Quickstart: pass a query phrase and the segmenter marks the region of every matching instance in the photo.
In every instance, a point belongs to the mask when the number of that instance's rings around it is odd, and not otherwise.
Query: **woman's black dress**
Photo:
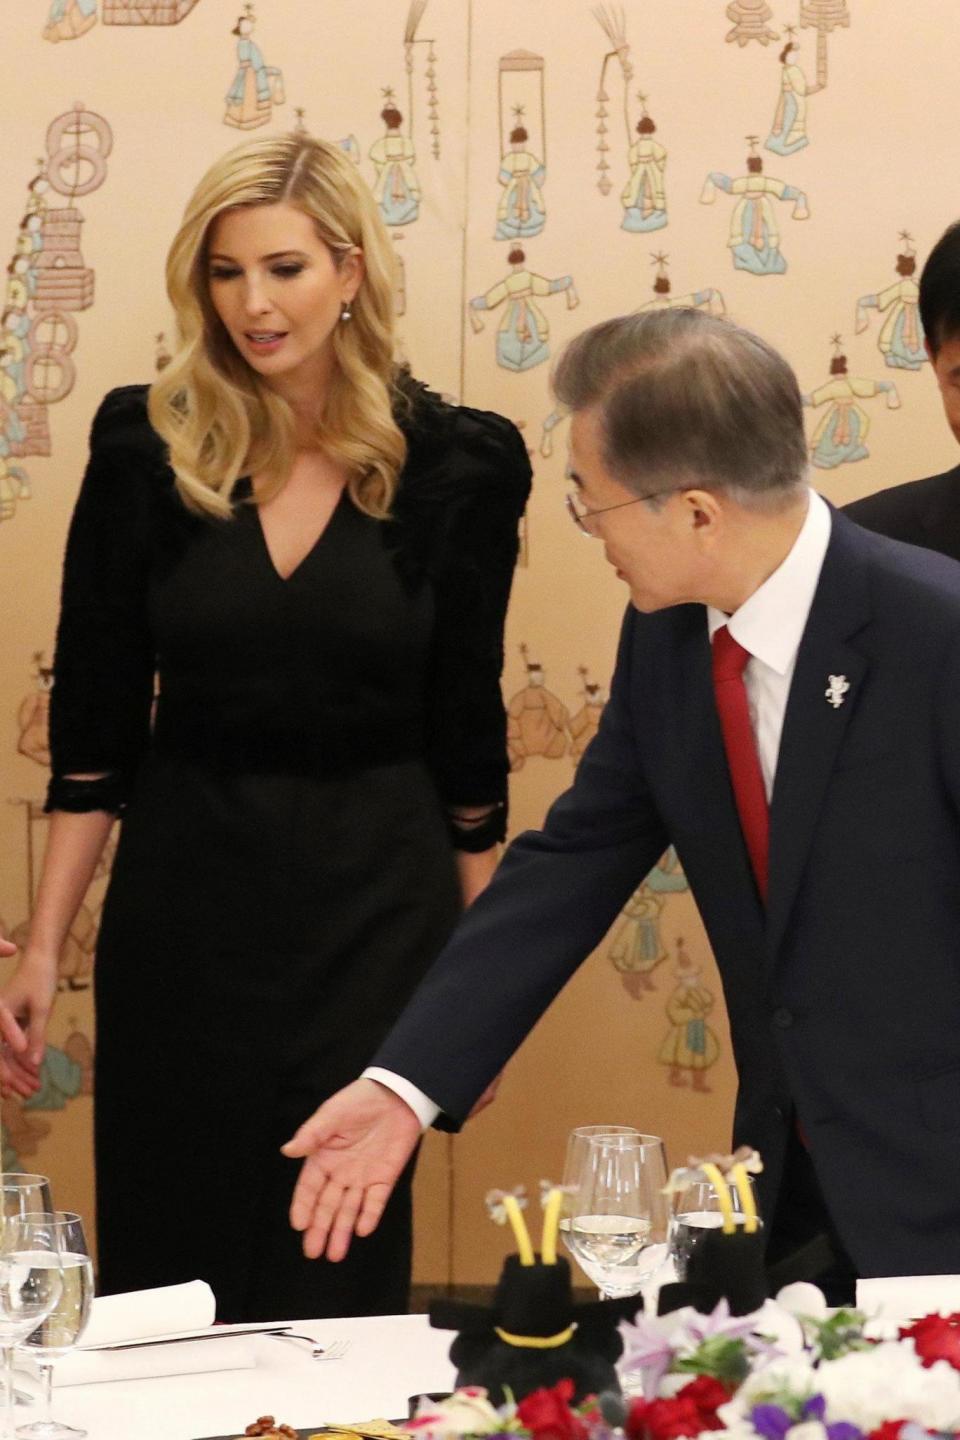
[[[277,1149],[324,1098],[359,1075],[454,925],[459,906],[454,847],[484,849],[503,835],[506,774],[505,729],[499,689],[503,622],[529,478],[528,455],[514,427],[496,415],[449,406],[410,382],[412,413],[401,420],[410,446],[391,521],[377,522],[356,509],[345,492],[318,543],[286,581],[274,570],[247,482],[238,482],[234,519],[219,522],[189,515],[175,492],[164,448],[146,420],[146,386],[110,392],[93,423],[90,460],[68,539],[51,716],[53,767],[49,809],[122,811],[121,837],[103,915],[96,967],[96,1151],[100,1288],[105,1293],[205,1277],[216,1291],[219,1317],[233,1320],[403,1311],[410,1271],[410,1175],[378,1230],[338,1265],[305,1261],[286,1214],[298,1166]],[[458,833],[447,812],[493,803],[496,815],[477,830]]]

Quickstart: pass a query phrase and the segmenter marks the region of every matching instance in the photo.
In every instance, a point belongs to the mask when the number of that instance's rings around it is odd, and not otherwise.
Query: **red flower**
[[[671,1399],[660,1399],[650,1402],[645,1418],[646,1428],[652,1440],[675,1440],[679,1437],[690,1437],[698,1435],[702,1427],[700,1412],[695,1400],[679,1394]]]
[[[689,1382],[671,1399],[657,1399],[649,1402],[642,1399],[635,1399],[631,1402],[624,1428],[630,1440],[677,1440],[681,1437],[692,1437],[708,1430],[723,1430],[723,1423],[717,1416],[717,1408],[730,1398],[728,1390],[715,1378],[702,1375]],[[882,1440],[893,1440],[892,1436]]]
[[[913,1338],[916,1352],[925,1368],[929,1368],[938,1360],[945,1359],[956,1369],[960,1370],[960,1312],[955,1312],[947,1316],[936,1314],[927,1315],[911,1326],[901,1328],[899,1334],[901,1338]]]
[[[569,1408],[575,1391],[571,1379],[564,1379],[551,1389],[542,1388],[526,1396],[518,1405],[517,1414],[521,1423],[531,1431],[536,1440],[586,1440],[588,1426]]]
[[[630,1440],[643,1440],[645,1432],[646,1418],[648,1407],[648,1402],[642,1398],[635,1398],[630,1401],[627,1415],[623,1423],[623,1427]]]
[[[718,1419],[716,1412],[720,1405],[725,1404],[730,1398],[730,1392],[715,1376],[699,1375],[682,1388],[678,1393],[677,1399],[691,1399],[695,1404],[699,1413],[701,1430],[724,1429],[722,1421]]]
[[[902,1419],[885,1422],[868,1434],[865,1440],[899,1440],[900,1428],[907,1422]]]

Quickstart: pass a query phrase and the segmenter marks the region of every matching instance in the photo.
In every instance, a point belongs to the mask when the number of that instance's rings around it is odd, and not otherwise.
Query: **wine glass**
[[[0,1342],[7,1382],[6,1432],[11,1433],[14,1402],[12,1371],[14,1347],[32,1333],[57,1305],[62,1289],[62,1268],[60,1252],[55,1238],[49,1228],[20,1216],[6,1216],[0,1231]]]
[[[559,1233],[567,1248],[573,1254],[569,1238],[571,1212],[576,1208],[575,1198],[589,1142],[599,1135],[640,1135],[640,1131],[636,1127],[612,1125],[586,1125],[574,1128],[568,1135],[562,1183],[564,1197],[559,1224]]]
[[[81,1218],[73,1212],[58,1211],[44,1214],[27,1214],[25,1220],[52,1235],[59,1252],[63,1279],[59,1301],[34,1332],[21,1343],[21,1351],[35,1355],[43,1384],[44,1402],[44,1417],[17,1427],[17,1435],[28,1440],[79,1440],[88,1432],[54,1421],[52,1414],[52,1386],[54,1361],[77,1344],[89,1318],[94,1288],[93,1269]]]
[[[597,1286],[602,1300],[636,1295],[661,1266],[667,1254],[668,1208],[664,1188],[666,1181],[665,1151],[661,1138],[639,1132],[622,1130],[583,1137],[578,1168],[568,1173],[569,1188],[565,1192],[566,1243],[583,1270]]]
[[[29,1212],[49,1213],[53,1208],[49,1181],[47,1177],[35,1173],[0,1172],[0,1230],[6,1218],[20,1217]]]
[[[669,1247],[679,1282],[686,1280],[691,1256],[707,1230],[722,1227],[723,1216],[716,1186],[704,1175],[701,1179],[693,1179],[682,1189],[674,1193],[671,1213]],[[744,1213],[741,1198],[735,1186],[729,1186],[734,1222],[739,1225],[744,1224],[747,1217]],[[753,1176],[747,1176],[751,1189],[755,1194]]]
[[[17,1218],[28,1212],[50,1212],[53,1208],[49,1179],[45,1176],[28,1172],[0,1172],[0,1235],[6,1221],[12,1217]],[[14,1390],[14,1400],[18,1403],[27,1405],[33,1403],[33,1396],[21,1390]]]

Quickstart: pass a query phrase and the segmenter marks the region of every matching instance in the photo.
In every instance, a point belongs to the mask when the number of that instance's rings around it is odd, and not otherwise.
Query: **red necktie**
[[[751,723],[743,673],[750,656],[723,625],[714,635],[712,645],[712,666],[716,702],[738,814],[759,892],[765,902],[767,894],[769,841],[769,813],[764,782]]]

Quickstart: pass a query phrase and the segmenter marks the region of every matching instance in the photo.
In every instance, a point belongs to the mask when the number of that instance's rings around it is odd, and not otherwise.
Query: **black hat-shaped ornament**
[[[694,1181],[707,1181],[714,1187],[720,1210],[720,1225],[704,1232],[691,1252],[684,1280],[660,1287],[657,1312],[662,1315],[688,1305],[707,1315],[724,1299],[733,1315],[747,1315],[759,1309],[767,1298],[786,1285],[798,1281],[813,1281],[837,1262],[829,1237],[820,1234],[772,1267],[765,1266],[766,1241],[748,1178],[764,1169],[758,1152],[742,1147],[730,1156],[711,1155],[703,1160],[691,1159],[689,1167],[673,1172],[667,1190],[677,1193]]]
[[[518,1401],[536,1389],[550,1387],[566,1377],[574,1383],[574,1404],[593,1394],[620,1389],[615,1364],[623,1349],[618,1327],[622,1320],[632,1319],[643,1307],[642,1297],[575,1303],[569,1262],[557,1254],[557,1239],[563,1192],[555,1187],[546,1192],[541,1251],[535,1254],[517,1194],[494,1192],[488,1199],[493,1217],[510,1221],[519,1251],[506,1257],[492,1305],[482,1306],[439,1300],[430,1305],[431,1326],[459,1331],[449,1355],[457,1370],[457,1386],[483,1386],[493,1404],[498,1406],[511,1397]]]
[[[762,1305],[770,1292],[764,1263],[766,1238],[763,1234],[749,1179],[763,1169],[759,1154],[744,1147],[730,1156],[711,1156],[701,1160],[691,1158],[689,1166],[672,1172],[667,1190],[678,1193],[693,1182],[708,1182],[716,1193],[721,1224],[702,1233],[690,1255],[684,1280],[661,1287],[657,1304],[660,1315],[688,1305],[709,1314],[721,1299],[727,1299],[732,1315],[750,1314]]]

